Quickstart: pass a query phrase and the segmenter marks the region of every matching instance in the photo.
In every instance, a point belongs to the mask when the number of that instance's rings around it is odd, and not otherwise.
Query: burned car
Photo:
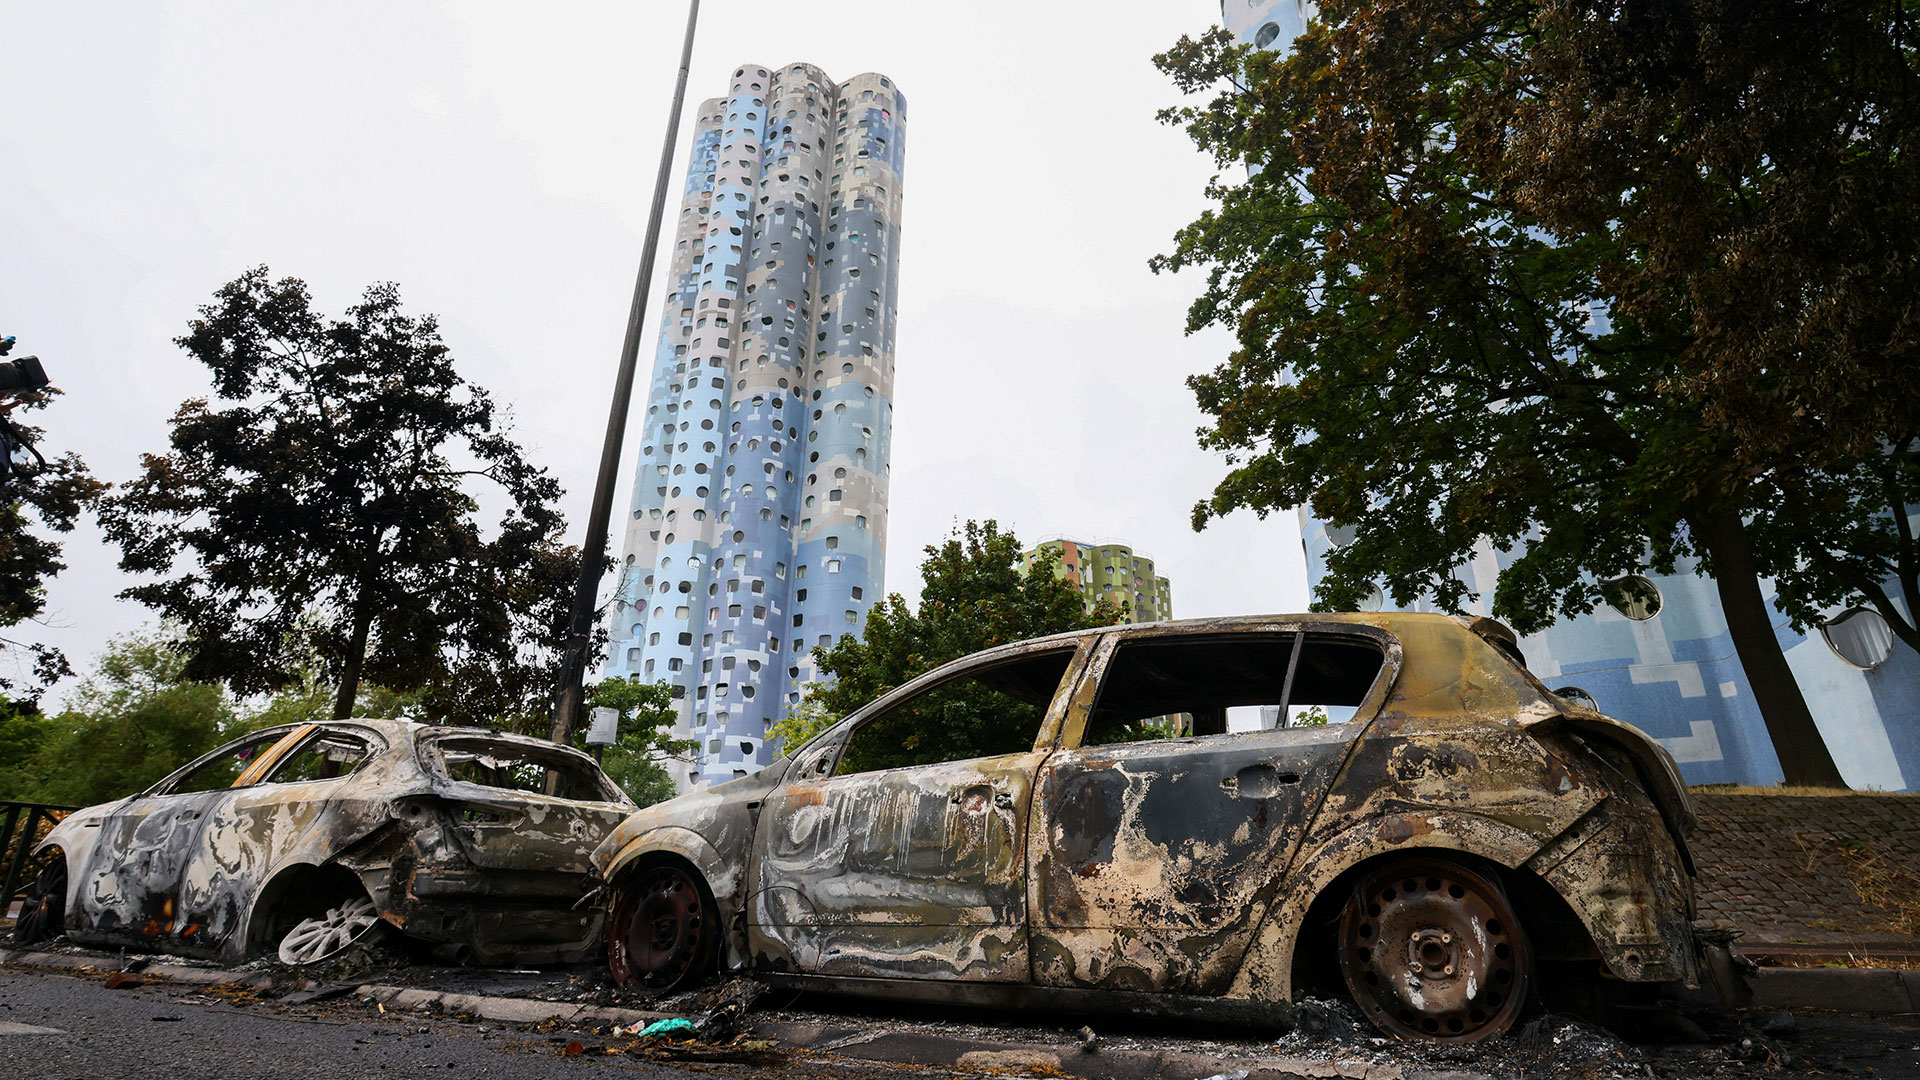
[[[476,729],[357,719],[274,727],[247,735],[191,762],[142,793],[70,814],[35,851],[45,864],[15,931],[18,941],[44,940],[63,932],[80,943],[136,947],[233,961],[271,949],[288,963],[312,963],[389,926],[451,958],[484,963],[570,961],[598,951],[605,920],[596,910],[575,910],[590,870],[589,854],[635,807],[588,757],[546,741]]]
[[[658,987],[686,986],[718,966],[753,970],[776,983],[928,1001],[1131,1010],[1285,1026],[1297,990],[1344,990],[1378,1028],[1400,1038],[1466,1042],[1504,1032],[1543,983],[1597,987],[1698,981],[1687,836],[1695,821],[1671,756],[1637,729],[1554,696],[1522,667],[1512,634],[1495,621],[1425,614],[1352,614],[1253,617],[1120,626],[1028,641],[972,655],[914,680],[853,713],[761,772],[636,812],[594,854],[609,908],[609,962],[618,981]]]

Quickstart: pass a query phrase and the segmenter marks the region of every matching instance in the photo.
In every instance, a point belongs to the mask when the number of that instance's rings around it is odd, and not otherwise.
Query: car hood
[[[744,815],[750,817],[766,793],[780,783],[791,764],[791,759],[783,758],[752,775],[707,788],[701,788],[639,810],[629,816],[607,836],[592,855],[593,868],[604,877],[622,852],[648,833],[667,828],[685,829],[713,842],[724,822]]]

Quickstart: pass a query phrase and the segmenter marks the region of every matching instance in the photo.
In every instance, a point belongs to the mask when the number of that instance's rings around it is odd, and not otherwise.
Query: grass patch
[[[1861,790],[1784,785],[1766,786],[1728,784],[1691,785],[1689,792],[1696,794],[1754,796],[1831,797],[1859,795],[1870,795],[1899,798],[1920,797],[1913,793],[1896,793],[1873,790]]]

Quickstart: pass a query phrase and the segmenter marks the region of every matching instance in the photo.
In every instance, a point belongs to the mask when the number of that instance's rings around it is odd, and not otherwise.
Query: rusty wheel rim
[[[609,961],[617,983],[668,991],[690,984],[700,976],[709,929],[707,908],[699,887],[686,872],[676,867],[662,866],[644,871],[620,897],[609,939]]]
[[[1463,1043],[1494,1037],[1509,1029],[1524,1005],[1528,986],[1529,956],[1523,930],[1499,886],[1479,874],[1446,862],[1406,864],[1363,880],[1343,913],[1339,932],[1341,970],[1353,999],[1373,1023],[1388,1034],[1404,1040]]]

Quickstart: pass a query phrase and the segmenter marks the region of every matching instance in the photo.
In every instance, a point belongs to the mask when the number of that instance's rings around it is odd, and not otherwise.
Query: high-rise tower
[[[717,783],[755,770],[773,760],[765,733],[815,677],[812,649],[859,630],[883,582],[905,100],[889,78],[868,72],[837,85],[811,64],[737,68],[728,95],[701,103],[672,253],[672,286],[665,300],[610,627],[607,673],[672,684],[681,735],[700,740],[699,762],[676,777],[683,785]]]

